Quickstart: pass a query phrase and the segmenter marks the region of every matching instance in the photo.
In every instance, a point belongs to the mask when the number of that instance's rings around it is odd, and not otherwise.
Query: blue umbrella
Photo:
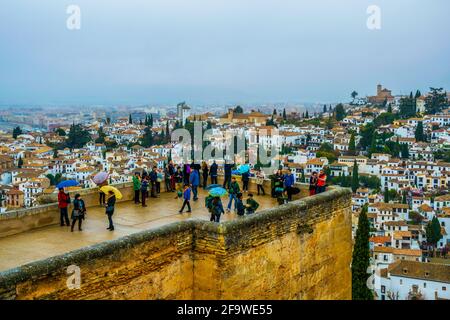
[[[248,164],[244,164],[239,167],[239,172],[242,173],[240,174],[245,173],[250,171],[250,168]]]
[[[210,190],[214,188],[221,187],[223,186],[219,184],[211,184],[209,185],[204,189],[209,190]]]
[[[229,193],[223,188],[221,187],[217,187],[215,188],[214,188],[209,191],[209,195],[213,196],[214,197],[220,197],[225,196]]]
[[[63,188],[75,186],[77,186],[80,184],[77,181],[73,180],[65,180],[61,182],[57,185],[57,187],[58,189]]]

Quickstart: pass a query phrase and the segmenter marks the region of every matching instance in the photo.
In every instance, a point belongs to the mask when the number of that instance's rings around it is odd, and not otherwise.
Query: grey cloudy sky
[[[0,104],[171,104],[185,100],[192,104],[216,103],[293,102],[332,102],[349,99],[350,91],[355,90],[362,95],[374,93],[376,84],[380,82],[399,93],[436,86],[450,87],[450,0],[168,0],[3,0],[0,5]],[[81,30],[71,31],[66,28],[66,9],[71,3],[81,7]],[[366,10],[369,5],[378,5],[381,9],[381,30],[369,30],[366,25],[367,15]]]

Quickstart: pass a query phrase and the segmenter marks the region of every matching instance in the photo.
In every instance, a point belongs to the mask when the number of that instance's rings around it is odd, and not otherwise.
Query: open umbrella
[[[118,189],[112,186],[108,185],[109,186],[104,186],[99,189],[104,193],[107,194],[111,191],[112,191],[118,200],[122,199],[123,195],[122,194]]]
[[[99,185],[105,182],[109,178],[109,174],[106,172],[99,172],[92,178],[93,182]]]
[[[58,189],[63,188],[77,186],[80,184],[77,181],[73,180],[65,180],[61,182],[57,185],[57,187]]]
[[[215,188],[214,188],[209,191],[209,195],[211,195],[213,197],[220,197],[225,196],[229,193],[223,188],[221,187],[217,187]]]
[[[250,171],[250,168],[248,164],[244,164],[239,167],[239,172],[242,174]]]
[[[209,185],[204,189],[209,190],[210,190],[214,188],[221,187],[223,186],[219,184],[211,184]]]

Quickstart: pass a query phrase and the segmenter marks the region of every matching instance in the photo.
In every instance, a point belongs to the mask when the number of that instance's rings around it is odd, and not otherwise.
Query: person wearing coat
[[[153,198],[157,198],[157,186],[158,174],[155,166],[154,168],[153,166],[152,170],[149,175],[150,179],[151,187],[151,197]]]
[[[86,207],[84,201],[81,197],[80,194],[76,194],[73,203],[73,208],[71,216],[72,221],[71,228],[71,232],[73,232],[77,220],[78,222],[78,230],[82,232],[82,219],[83,221],[86,213]]]
[[[191,195],[191,189],[189,185],[185,185],[184,189],[183,196],[184,201],[182,207],[179,212],[181,214],[182,214],[186,205],[187,205],[188,209],[188,211],[186,212],[190,213],[191,211],[190,201]]]
[[[199,171],[195,169],[191,172],[190,176],[189,181],[192,188],[193,196],[194,194],[193,200],[196,201],[198,200],[198,187],[200,183],[200,180]]]
[[[218,170],[218,166],[216,162],[214,161],[210,168],[209,175],[210,173],[211,180],[211,184],[217,184]]]
[[[287,194],[287,199],[288,201],[292,201],[292,189],[294,186],[295,181],[292,172],[289,170],[287,174],[284,177],[284,184]]]
[[[242,175],[243,189],[242,187],[243,192],[248,192],[248,187],[250,178],[250,174],[247,170],[247,172],[242,173]]]
[[[203,178],[202,187],[205,189],[207,186],[208,177],[209,173],[209,169],[208,164],[204,161],[203,160],[202,167],[202,176]]]
[[[58,206],[60,210],[60,225],[62,226],[66,226],[64,225],[70,226],[70,223],[68,215],[68,206],[70,203],[70,198],[69,194],[64,192],[64,188],[59,188],[58,199]]]
[[[109,228],[108,226],[107,230],[114,231],[114,227],[112,217],[114,213],[115,205],[116,201],[116,197],[113,191],[109,191],[108,195],[108,199],[105,206],[106,207],[106,211],[105,212],[108,218],[109,224]]]
[[[135,204],[139,204],[140,202],[139,198],[141,183],[140,176],[138,172],[136,172],[132,179],[133,184],[134,196],[134,202]]]

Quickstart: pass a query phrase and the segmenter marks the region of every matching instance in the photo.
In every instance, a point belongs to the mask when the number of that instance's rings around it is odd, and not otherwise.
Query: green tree
[[[351,96],[353,100],[353,103],[354,101],[358,95],[359,94],[355,91],[354,90],[351,94]]]
[[[389,195],[389,190],[386,188],[384,191],[384,203],[389,203],[390,199],[389,198],[390,193]]]
[[[416,142],[417,141],[421,141],[425,142],[425,137],[424,132],[423,125],[422,121],[419,121],[416,128],[415,133]]]
[[[305,118],[308,119],[309,119],[309,113],[307,109],[305,113]]]
[[[340,102],[336,107],[335,110],[335,117],[337,121],[341,121],[345,118],[346,114],[344,107]]]
[[[88,131],[83,128],[80,124],[72,124],[70,128],[66,142],[66,146],[71,149],[84,147],[91,139],[91,137]]]
[[[401,158],[404,159],[408,159],[409,157],[409,149],[408,144],[404,143],[402,144],[401,145]]]
[[[377,134],[378,133],[374,132],[372,138],[369,150],[369,155],[370,157],[373,153],[377,153],[378,151],[378,145],[377,143],[378,139]]]
[[[142,138],[141,139],[141,145],[146,148],[147,148],[153,145],[154,141],[153,140],[153,133],[150,127],[146,127],[144,130],[144,133]]]
[[[12,137],[15,139],[17,139],[17,137],[23,133],[20,127],[21,126],[18,126],[13,129]]]
[[[131,114],[129,114],[129,124],[132,124],[133,122]]]
[[[389,103],[388,107],[387,112],[392,114],[392,105]]]
[[[448,105],[447,96],[446,92],[443,91],[443,88],[430,88],[431,92],[426,98],[425,103],[426,114],[434,114],[440,112]]]
[[[284,107],[283,111],[283,115],[282,113],[283,120],[285,120],[286,122],[287,118],[286,111]]]
[[[427,242],[433,245],[434,250],[435,249],[440,239],[442,239],[441,228],[439,221],[435,215],[432,220],[432,221],[428,222],[428,223],[425,230],[426,234]]]
[[[243,114],[243,112],[244,112],[242,107],[239,105],[235,107],[233,111],[235,112],[233,113]]]
[[[66,136],[66,134],[65,130],[62,129],[62,128],[58,128],[54,131],[59,135],[57,136]]]
[[[101,143],[101,144],[105,143],[106,134],[104,133],[103,128],[104,127],[99,127],[98,132],[97,130],[98,136],[98,137],[95,141],[95,143]]]
[[[358,227],[356,233],[355,242],[353,250],[351,270],[352,272],[352,300],[373,300],[373,295],[367,285],[367,283],[369,276],[368,270],[370,263],[369,237],[370,233],[370,227],[367,215],[367,206],[363,206],[358,219]]]
[[[355,155],[356,153],[356,147],[355,138],[355,134],[354,131],[351,135],[349,143],[349,148],[348,150],[350,155]]]
[[[53,158],[58,158],[58,150],[59,149],[55,148],[53,150]]]
[[[359,177],[360,183],[365,187],[370,189],[374,189],[376,190],[380,189],[381,185],[381,180],[376,176],[371,176],[363,175]]]
[[[403,97],[400,99],[399,116],[403,118],[408,118],[414,116],[416,113],[416,100],[413,96],[411,91],[409,97]]]
[[[23,164],[23,160],[21,156],[19,156],[18,161],[18,168],[22,168]]]
[[[327,143],[323,143],[320,147],[316,153],[316,158],[325,157],[328,159],[329,163],[332,163],[337,160],[338,155],[331,144]]]
[[[359,178],[358,165],[356,161],[355,159],[353,167],[352,178],[351,187],[353,192],[357,192],[356,191],[359,187]]]

